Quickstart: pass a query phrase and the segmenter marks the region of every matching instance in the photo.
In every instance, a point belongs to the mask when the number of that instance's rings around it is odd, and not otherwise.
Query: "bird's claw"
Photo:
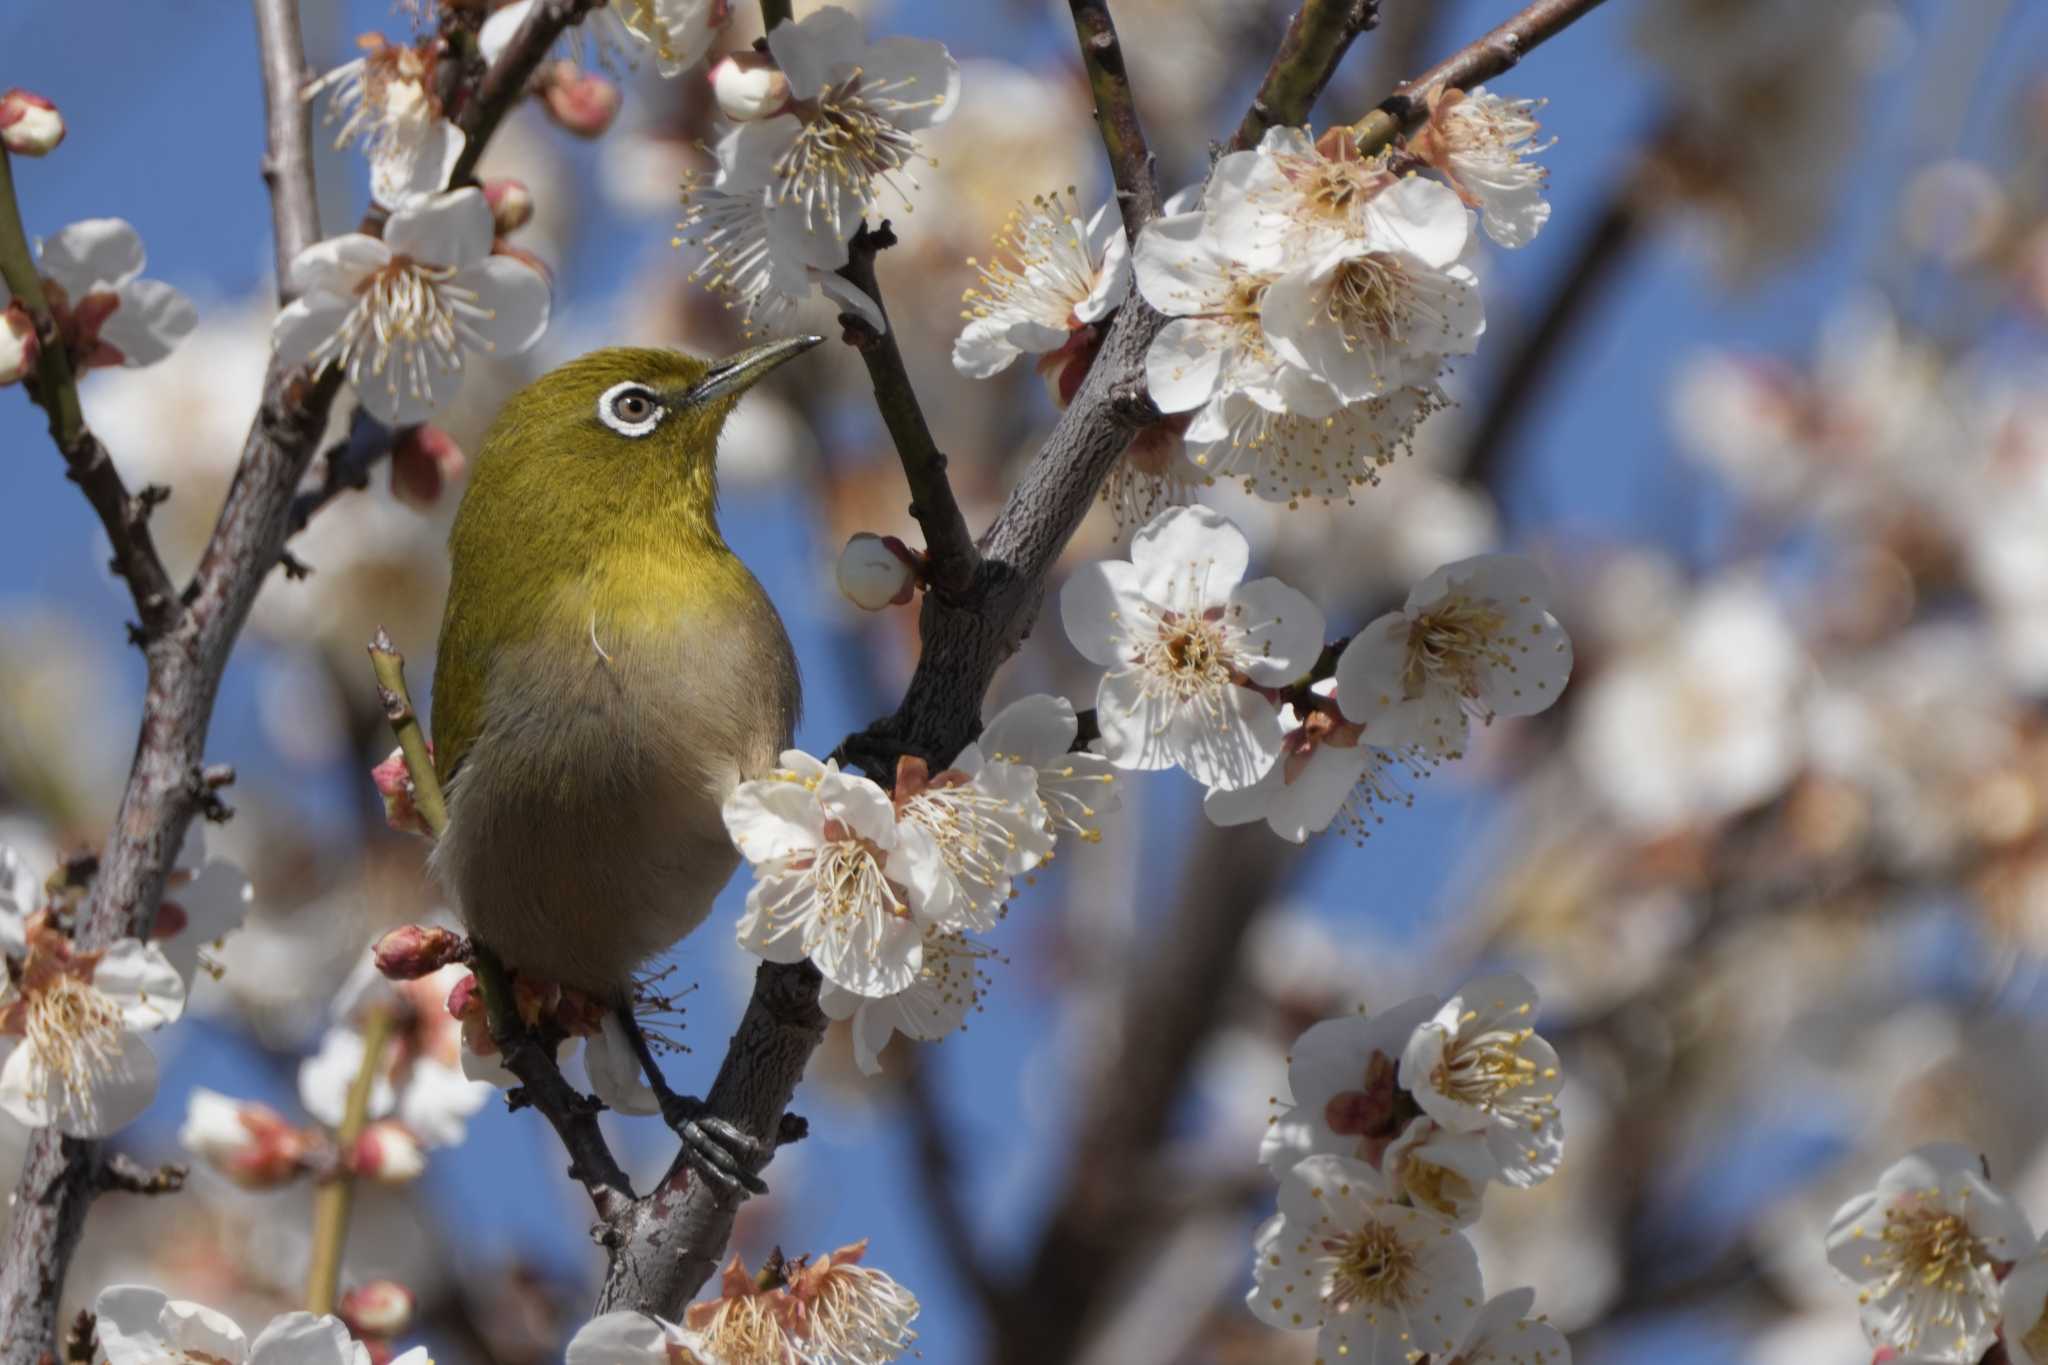
[[[683,1158],[700,1178],[729,1193],[741,1189],[753,1195],[767,1194],[768,1186],[750,1169],[748,1163],[765,1161],[770,1153],[766,1145],[725,1120],[707,1114],[704,1100],[670,1093],[661,1098],[662,1117],[681,1142]]]

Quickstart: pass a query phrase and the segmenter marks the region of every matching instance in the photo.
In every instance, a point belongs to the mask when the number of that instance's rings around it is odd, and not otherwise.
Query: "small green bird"
[[[721,806],[740,781],[765,774],[791,743],[801,701],[796,659],[779,615],[756,579],[727,546],[716,524],[716,450],[722,427],[741,393],[767,372],[823,340],[808,336],[759,345],[717,364],[661,349],[607,349],[588,354],[538,379],[508,401],[487,435],[451,534],[452,574],[433,687],[433,737],[450,820],[432,859],[472,935],[518,971],[586,991],[618,1010],[670,1122],[724,1184],[760,1185],[731,1158],[752,1141],[667,1089],[630,1014],[633,973],[698,926],[740,860],[722,822]]]

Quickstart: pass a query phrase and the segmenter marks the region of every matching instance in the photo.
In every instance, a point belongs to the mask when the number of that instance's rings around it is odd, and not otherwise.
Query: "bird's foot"
[[[659,1095],[663,1119],[682,1142],[682,1157],[699,1178],[729,1193],[740,1189],[754,1195],[766,1194],[768,1187],[750,1168],[750,1163],[764,1163],[771,1153],[768,1146],[727,1121],[710,1115],[703,1100],[668,1091]]]

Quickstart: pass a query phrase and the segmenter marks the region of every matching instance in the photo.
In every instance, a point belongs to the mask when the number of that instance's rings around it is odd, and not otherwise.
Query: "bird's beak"
[[[825,338],[818,335],[804,335],[765,343],[740,352],[717,363],[693,386],[677,397],[677,406],[701,404],[744,391],[772,369],[820,344]]]

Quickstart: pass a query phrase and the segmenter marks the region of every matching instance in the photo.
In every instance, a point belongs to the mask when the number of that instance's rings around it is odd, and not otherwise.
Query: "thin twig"
[[[893,325],[879,332],[855,314],[843,314],[841,319],[847,341],[860,353],[869,373],[878,407],[895,444],[913,500],[909,510],[924,532],[933,589],[946,594],[960,594],[972,581],[980,558],[946,473],[947,457],[936,447],[898,347]],[[896,242],[886,220],[877,228],[862,227],[850,242],[848,263],[838,273],[883,307],[874,268],[875,254]]]
[[[1376,23],[1379,0],[1306,0],[1291,21],[1272,62],[1230,145],[1232,151],[1256,147],[1270,127],[1303,124],[1353,39]]]
[[[1538,0],[1490,32],[1462,48],[1419,77],[1406,83],[1371,113],[1351,127],[1359,155],[1374,154],[1424,115],[1430,91],[1454,88],[1465,89],[1506,72],[1518,64],[1524,55],[1604,2],[1600,0]]]
[[[1154,158],[1149,149],[1128,77],[1123,52],[1106,0],[1069,0],[1077,35],[1096,110],[1096,121],[1114,179],[1119,207],[1127,234],[1133,241],[1158,207]]]
[[[127,1155],[117,1152],[103,1155],[96,1173],[96,1186],[102,1192],[121,1192],[152,1196],[179,1192],[183,1189],[189,1172],[185,1165],[170,1163],[147,1169]]]
[[[34,323],[39,349],[32,395],[47,415],[50,435],[66,463],[68,476],[79,485],[98,515],[114,552],[114,568],[126,582],[140,618],[142,640],[160,637],[178,616],[178,604],[171,579],[154,545],[148,526],[149,513],[168,493],[160,489],[146,497],[131,496],[111,457],[84,421],[71,361],[50,306],[20,217],[9,154],[0,149],[0,278]]]
[[[310,1264],[305,1298],[307,1311],[319,1316],[333,1312],[337,1300],[351,1209],[354,1179],[349,1166],[358,1141],[368,1122],[370,1101],[394,1022],[390,1008],[380,1007],[369,1009],[362,1026],[363,1056],[346,1098],[343,1115],[335,1134],[336,1148],[343,1156],[331,1178],[321,1185],[315,1196]]]
[[[606,0],[539,0],[487,72],[456,122],[468,140],[449,177],[450,187],[461,186],[474,178],[476,167],[490,138],[503,118],[526,92],[530,78],[560,37]]]
[[[313,169],[310,113],[300,94],[309,77],[304,61],[297,0],[253,0],[264,82],[268,139],[261,167],[271,198],[277,284],[281,302],[288,303],[296,296],[290,285],[290,268],[299,253],[319,240],[321,235]]]
[[[447,827],[447,812],[433,757],[409,694],[404,674],[404,658],[385,631],[379,628],[368,649],[382,707],[398,741],[414,788],[413,803],[434,838],[441,838]]]
[[[348,436],[325,451],[315,469],[317,482],[295,494],[289,511],[289,533],[295,535],[302,531],[314,515],[345,491],[367,489],[373,468],[392,453],[401,433],[386,427],[360,406],[352,415]]]

